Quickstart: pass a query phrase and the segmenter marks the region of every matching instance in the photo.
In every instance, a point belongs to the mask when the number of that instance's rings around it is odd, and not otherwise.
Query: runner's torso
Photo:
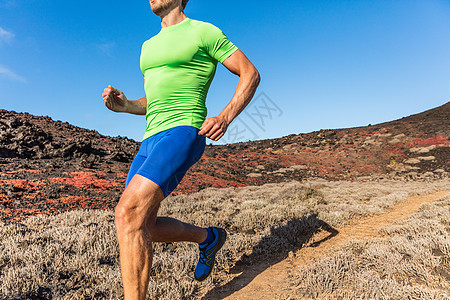
[[[161,29],[159,33],[145,42],[142,47],[140,62],[141,70],[144,76],[144,85],[147,101],[147,108],[146,115],[147,125],[144,135],[145,139],[161,131],[180,125],[187,125],[200,128],[206,117],[207,111],[205,103],[207,93],[216,71],[217,62],[222,62],[238,49],[225,35],[220,29],[209,23],[187,18],[181,22]]]

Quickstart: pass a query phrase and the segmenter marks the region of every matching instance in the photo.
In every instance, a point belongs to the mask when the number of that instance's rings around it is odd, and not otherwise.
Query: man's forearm
[[[141,115],[145,115],[146,113],[146,111],[147,101],[145,96],[137,100],[129,100],[127,101],[126,110],[125,112],[132,114]]]
[[[229,124],[238,116],[249,103],[253,97],[256,90],[259,84],[260,80],[260,76],[257,70],[253,69],[255,70],[241,75],[234,95],[229,103],[222,111],[219,116],[224,118],[227,122]]]

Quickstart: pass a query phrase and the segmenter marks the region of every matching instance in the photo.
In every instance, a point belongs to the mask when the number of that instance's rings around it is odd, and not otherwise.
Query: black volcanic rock
[[[48,159],[54,158],[75,159],[80,159],[86,162],[91,161],[101,162],[106,161],[130,162],[138,149],[140,143],[124,137],[117,137],[113,138],[100,135],[97,131],[88,130],[71,125],[65,122],[55,121],[48,117],[39,117],[31,115],[27,113],[17,113],[12,111],[0,110],[0,157],[7,158]]]

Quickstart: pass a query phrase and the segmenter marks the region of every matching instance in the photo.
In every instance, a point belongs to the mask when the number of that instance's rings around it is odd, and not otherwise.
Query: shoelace
[[[210,251],[209,253],[207,252],[208,250],[200,250],[200,254],[199,261],[203,264],[207,264],[205,265],[211,266],[211,263],[207,263],[212,261],[212,257],[210,257],[213,253],[212,249],[209,250]]]

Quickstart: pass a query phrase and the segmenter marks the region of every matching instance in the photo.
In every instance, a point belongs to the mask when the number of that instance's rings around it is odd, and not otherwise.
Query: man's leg
[[[153,255],[152,241],[188,241],[200,243],[206,239],[207,233],[206,229],[198,227],[170,218],[157,218],[157,212],[161,202],[164,198],[164,194],[158,185],[152,181],[140,175],[135,175],[130,181],[119,202],[115,210],[116,227],[120,252],[120,261],[125,300],[144,300],[146,296],[147,292]]]
[[[115,209],[115,217],[117,234],[120,252],[120,262],[124,295],[124,300],[144,300],[146,297],[152,261],[152,242],[148,231],[145,225],[147,218],[163,199],[164,195],[157,185],[153,182],[138,175],[134,175],[129,183]]]
[[[208,233],[206,228],[198,227],[194,225],[180,221],[176,219],[168,217],[157,217],[155,222],[148,221],[148,229],[153,242],[180,242],[182,241],[199,243],[199,244],[206,240]]]

